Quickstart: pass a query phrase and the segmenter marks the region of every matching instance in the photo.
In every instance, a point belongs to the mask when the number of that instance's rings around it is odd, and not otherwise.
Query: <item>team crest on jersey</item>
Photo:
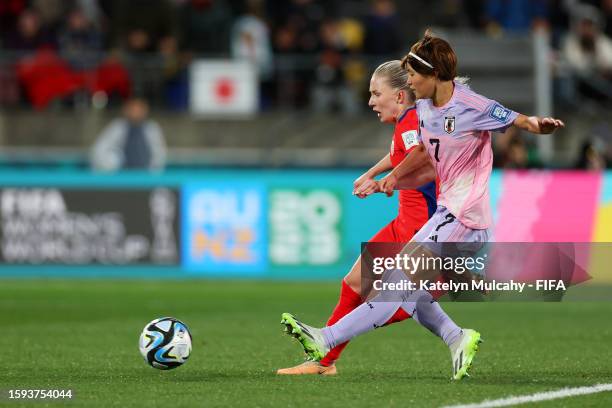
[[[409,130],[411,131],[406,131],[401,134],[403,142],[404,142],[405,150],[409,150],[412,146],[414,146],[418,145],[419,141],[418,140],[418,132],[415,130]]]
[[[444,124],[444,130],[449,134],[453,133],[455,129],[455,117],[453,116],[448,116],[450,117],[445,117]]]

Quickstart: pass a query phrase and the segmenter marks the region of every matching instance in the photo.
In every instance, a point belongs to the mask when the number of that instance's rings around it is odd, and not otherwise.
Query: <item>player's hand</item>
[[[558,128],[562,128],[566,126],[563,121],[550,117],[546,117],[544,118],[540,118],[538,122],[539,127],[542,134],[549,134],[553,132]]]
[[[363,183],[369,180],[371,180],[374,178],[367,172],[366,172],[356,179],[353,183],[353,194],[357,193],[356,192],[360,187]]]
[[[380,191],[384,193],[390,198],[393,194],[398,181],[396,176],[391,171],[390,173],[380,180],[379,185]]]
[[[377,181],[371,178],[361,181],[357,186],[358,179],[354,184],[355,187],[353,191],[353,194],[360,198],[364,198],[379,191],[379,186]]]

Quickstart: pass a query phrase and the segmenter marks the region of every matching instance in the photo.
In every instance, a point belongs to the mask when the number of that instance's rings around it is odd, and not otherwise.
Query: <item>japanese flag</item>
[[[246,116],[256,114],[258,105],[258,82],[256,68],[250,63],[246,61],[218,60],[196,60],[190,66],[190,108],[192,113],[202,115],[223,115]]]

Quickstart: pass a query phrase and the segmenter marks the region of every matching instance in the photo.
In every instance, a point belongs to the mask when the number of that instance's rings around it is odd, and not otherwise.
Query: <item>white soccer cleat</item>
[[[452,362],[453,371],[452,380],[460,380],[467,376],[469,377],[468,371],[471,367],[474,358],[479,348],[479,344],[483,341],[479,332],[471,329],[462,329],[462,333],[459,339],[450,345],[450,349]]]

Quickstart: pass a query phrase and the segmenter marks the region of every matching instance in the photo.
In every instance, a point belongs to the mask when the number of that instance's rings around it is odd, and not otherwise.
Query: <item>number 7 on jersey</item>
[[[435,138],[431,138],[430,140],[430,144],[433,145],[435,145],[435,149],[434,156],[436,161],[439,162],[439,153],[440,143],[440,139]]]

